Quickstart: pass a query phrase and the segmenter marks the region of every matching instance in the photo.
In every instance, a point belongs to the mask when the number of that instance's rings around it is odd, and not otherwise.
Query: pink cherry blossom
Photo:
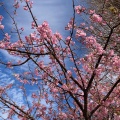
[[[28,7],[26,6],[23,7],[24,10],[28,10]]]
[[[69,35],[66,39],[66,44],[69,44],[71,41],[72,39]]]
[[[89,10],[89,14],[94,14],[95,12],[95,10]]]
[[[73,24],[74,18],[71,18],[68,24],[65,28],[65,30],[70,30],[73,26],[74,22]]]
[[[101,19],[103,18],[101,17],[95,13],[91,16],[92,21],[100,23],[104,20]]]
[[[85,9],[86,8],[82,7],[79,5],[80,6],[75,6],[75,10],[77,14],[78,14],[82,13]]]
[[[11,36],[7,33],[5,33],[5,38],[8,42],[9,41]]]
[[[62,87],[63,89],[68,91],[69,89],[67,85],[65,84],[64,83]]]
[[[12,68],[12,63],[9,61],[7,64],[8,69],[9,68]]]
[[[32,95],[32,98],[38,98],[38,97],[34,92]]]
[[[31,23],[32,28],[33,30],[35,26],[36,26],[34,22]]]
[[[86,35],[86,34],[83,30],[77,29],[76,32],[76,38],[83,37],[87,36]]]
[[[0,29],[4,29],[4,25],[1,25],[0,23]]]
[[[52,88],[52,92],[56,93],[57,91],[58,93],[58,89],[56,88]]]
[[[3,16],[1,14],[0,16],[0,21],[4,20],[3,19]]]
[[[75,6],[75,10],[77,14],[80,14],[81,12],[82,7],[80,6]]]
[[[29,2],[31,0],[26,0],[24,1]]]
[[[69,69],[67,72],[68,77],[69,76],[73,75],[72,74],[72,73]]]

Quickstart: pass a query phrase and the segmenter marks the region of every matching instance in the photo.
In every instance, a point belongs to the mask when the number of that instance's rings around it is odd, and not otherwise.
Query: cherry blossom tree
[[[5,18],[1,14],[0,19],[0,28],[4,36],[0,43],[0,49],[7,51],[11,55],[20,59],[16,61],[12,61],[8,60],[7,62],[2,60],[0,62],[4,65],[11,69],[21,66],[28,63],[29,68],[26,72],[14,73],[14,76],[17,82],[15,84],[11,84],[0,86],[0,98],[1,110],[3,114],[7,114],[7,120],[13,120],[16,118],[20,120],[37,120],[41,119],[46,120],[114,120],[120,120],[120,83],[120,56],[114,52],[114,46],[118,43],[120,43],[120,37],[118,33],[120,24],[120,17],[118,13],[115,20],[111,18],[110,21],[104,17],[104,13],[106,17],[108,12],[107,10],[103,10],[103,15],[98,14],[94,9],[88,9],[83,6],[75,4],[74,0],[72,0],[73,4],[73,16],[65,27],[66,31],[69,31],[69,36],[63,38],[61,34],[57,32],[54,34],[49,26],[48,22],[45,21],[40,25],[37,20],[32,11],[33,3],[31,0],[15,0],[13,5],[14,9],[14,16],[18,16],[17,11],[18,7],[23,7],[23,12],[29,12],[32,18],[31,25],[32,32],[27,37],[26,35],[22,36],[22,31],[24,31],[24,28],[18,28],[17,22],[15,19],[4,6],[4,3],[1,3],[1,5],[13,22],[14,28],[15,33],[17,33],[17,37],[15,42],[12,41],[12,35],[5,32],[4,28],[4,24],[2,23]],[[15,85],[20,88],[24,97],[24,103],[21,105],[17,104],[15,100],[12,100],[8,93]],[[28,98],[27,87],[25,86],[29,86],[29,89],[36,89],[36,91],[30,93],[31,102]],[[87,19],[83,22],[77,21],[77,17],[81,17],[86,15]],[[87,50],[87,54],[81,57],[81,52],[82,47]],[[47,62],[43,60],[47,57]],[[25,6],[22,6],[22,3],[25,3]],[[104,42],[99,42],[104,39]]]

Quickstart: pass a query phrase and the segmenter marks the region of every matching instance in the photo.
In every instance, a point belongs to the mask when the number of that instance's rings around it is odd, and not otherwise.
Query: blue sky
[[[34,16],[36,16],[38,20],[37,20],[39,25],[40,24],[44,21],[48,21],[49,24],[53,31],[53,32],[57,32],[56,31],[61,33],[63,37],[64,38],[69,35],[69,31],[65,31],[65,27],[69,21],[73,14],[72,4],[72,0],[33,0],[34,2],[33,9],[32,9]],[[13,73],[19,73],[19,72],[27,70],[27,64],[19,68],[19,67],[10,70],[5,67],[7,66],[0,65],[0,81],[4,81],[5,83],[5,84],[13,82],[12,83],[16,82],[15,81],[15,78],[13,77]],[[31,32],[31,23],[32,19],[29,13],[30,12],[21,12],[23,8],[19,8],[17,12],[18,16],[16,19],[19,28],[24,27],[25,29],[23,35],[29,35]],[[9,95],[11,96],[13,100],[15,99],[17,103],[21,104],[24,102],[22,93],[21,92],[18,88],[15,87],[9,91]],[[0,14],[4,15],[3,24],[5,24],[5,31],[9,33],[12,27],[12,23],[11,19],[7,16],[3,9],[0,6]],[[20,58],[18,58],[14,57],[9,55],[8,53],[2,50],[0,50],[0,59],[5,60],[11,60],[13,61]],[[13,9],[11,9],[11,7],[13,0],[9,0],[9,3],[8,0],[0,0],[0,2],[4,1],[5,5],[5,6],[10,13],[12,13]],[[17,39],[15,35],[13,34],[11,34],[11,38],[13,42],[14,41]],[[77,5],[80,1],[81,0],[76,0]],[[0,39],[2,39],[2,35],[0,31]],[[84,54],[82,50],[80,54]],[[3,116],[6,117],[6,116],[7,115]],[[23,3],[22,5],[24,5]]]

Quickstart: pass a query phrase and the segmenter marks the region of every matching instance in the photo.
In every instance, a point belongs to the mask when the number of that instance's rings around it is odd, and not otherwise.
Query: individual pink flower
[[[92,45],[96,44],[96,38],[92,36],[88,36],[90,37],[86,37],[85,41],[86,39],[85,43],[86,41],[86,44],[91,45],[92,43]]]
[[[1,25],[0,23],[0,29],[4,29],[4,25]]]
[[[9,33],[5,33],[5,39],[9,41],[10,39],[10,35],[7,34]]]
[[[76,38],[83,37],[87,36],[86,35],[86,34],[83,30],[77,29],[76,32]]]
[[[99,53],[99,55],[104,53],[103,47],[99,44],[96,48],[97,52],[98,55]]]
[[[73,21],[74,23],[74,18],[71,18],[68,24],[65,28],[65,30],[69,30],[73,28],[73,23],[74,25]]]
[[[15,113],[15,111],[14,113],[15,108],[11,109],[9,109],[8,112],[7,120],[8,118],[10,120]]]
[[[24,1],[29,2],[31,0],[26,0]]]
[[[33,5],[33,1],[32,1],[29,3],[30,7],[31,9]]]
[[[25,39],[27,43],[32,44],[32,42],[30,38],[31,37],[25,36]]]
[[[63,120],[66,119],[67,119],[67,117],[66,113],[60,112],[59,114],[59,118]]]
[[[27,84],[29,84],[29,81],[25,79],[22,81],[22,83]]]
[[[91,28],[89,29],[94,30],[94,27],[92,26],[89,27]]]
[[[94,13],[91,18],[94,22],[96,22],[101,23],[102,21],[102,17],[101,17],[95,13]]]
[[[89,10],[89,14],[94,14],[95,12],[95,10]]]
[[[37,77],[39,74],[39,73],[38,69],[36,69],[35,68],[34,73]]]
[[[106,25],[106,21],[102,21],[102,25]]]
[[[38,64],[40,68],[44,68],[45,66],[43,61],[39,61]]]
[[[86,8],[82,7],[79,5],[80,6],[75,6],[75,10],[77,14],[78,14],[82,13],[85,9]]]
[[[55,35],[53,35],[51,40],[52,44],[57,44],[58,42],[58,40]]]
[[[84,26],[85,26],[85,23],[82,23],[79,25]]]
[[[69,36],[66,38],[66,44],[69,44],[72,38]]]
[[[32,98],[37,98],[38,96],[37,97],[36,93],[32,93]]]
[[[28,7],[26,6],[23,7],[24,10],[28,10]]]
[[[115,66],[118,67],[120,66],[120,58],[118,56],[114,56],[112,59],[112,63],[115,68]]]
[[[114,55],[114,51],[112,50],[109,51],[109,56],[113,56]]]
[[[3,17],[4,16],[0,15],[0,21],[2,21]]]
[[[99,76],[102,74],[103,70],[102,68],[97,68],[95,71],[96,75]]]
[[[73,75],[72,74],[72,73],[69,69],[67,72],[68,77],[69,76]]]
[[[75,6],[75,10],[77,14],[80,14],[81,12],[81,6],[79,5],[80,6]]]
[[[58,89],[56,88],[52,88],[52,92],[57,93],[58,91]]]
[[[12,67],[12,63],[10,62],[8,62],[7,65],[8,68],[11,68]]]
[[[35,25],[36,27],[35,22],[33,22],[31,23],[32,29],[34,29]]]
[[[62,38],[61,34],[57,32],[54,34],[58,40],[61,40]]]
[[[69,89],[67,85],[65,84],[63,84],[62,87],[63,89],[68,91]]]
[[[35,40],[36,38],[36,37],[35,33],[31,33],[30,36],[31,40]]]
[[[45,49],[45,47],[43,46],[41,47],[40,48],[40,53],[44,53]]]
[[[98,34],[101,36],[103,36],[103,33],[101,32]]]
[[[21,76],[18,74],[13,74],[17,79]]]

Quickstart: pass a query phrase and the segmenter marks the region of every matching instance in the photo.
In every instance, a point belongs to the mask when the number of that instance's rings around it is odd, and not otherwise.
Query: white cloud
[[[20,105],[24,104],[23,95],[21,90],[16,87],[12,88],[7,91],[7,95],[11,98],[9,99],[13,100],[17,105],[22,106]],[[10,73],[9,72],[5,73],[1,71],[4,69],[1,69],[0,72],[0,86],[5,86],[12,83],[16,83],[14,82],[16,81],[11,78],[10,79],[10,75],[6,73]],[[0,120],[3,120],[2,117],[5,119],[7,119],[8,114],[1,111],[0,114],[1,118],[0,116]],[[0,108],[2,104],[0,101]]]
[[[16,88],[12,88],[9,92],[8,90],[8,94],[13,101],[18,105],[20,106],[24,104],[23,96],[24,98],[22,91],[22,90]]]
[[[6,85],[16,82],[11,78],[9,78],[11,77],[7,74],[1,71],[3,70],[1,68],[0,73],[0,86],[5,85]]]
[[[10,98],[18,104],[20,105],[24,102],[23,99],[23,95],[21,89],[20,89],[16,87],[9,89],[7,93]],[[10,77],[10,76],[5,73],[2,72],[2,70],[0,70],[0,86],[6,86],[12,83],[14,84],[15,82],[16,81],[11,78]]]

